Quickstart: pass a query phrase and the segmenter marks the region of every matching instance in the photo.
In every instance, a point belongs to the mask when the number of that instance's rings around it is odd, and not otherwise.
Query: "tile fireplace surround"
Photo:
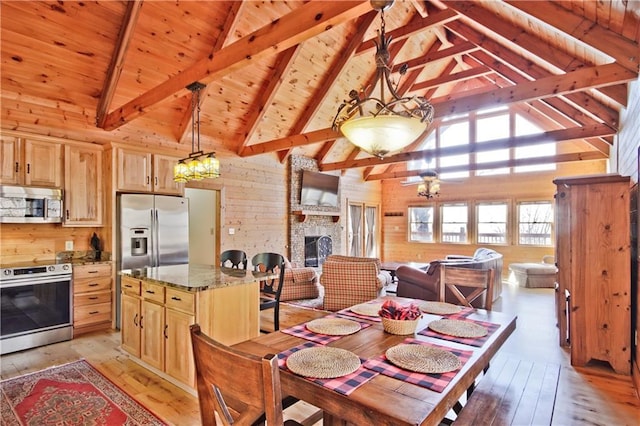
[[[341,208],[335,209],[311,206],[301,206],[300,201],[301,170],[318,171],[317,162],[312,159],[300,156],[291,156],[289,163],[290,200],[289,211],[289,232],[290,260],[293,264],[301,267],[305,265],[305,237],[316,237],[327,236],[331,238],[332,253],[340,253],[342,244],[341,238],[342,232],[342,221],[334,222],[331,216],[310,214],[301,222],[299,216],[291,212],[303,210],[323,212],[336,212],[340,214]]]

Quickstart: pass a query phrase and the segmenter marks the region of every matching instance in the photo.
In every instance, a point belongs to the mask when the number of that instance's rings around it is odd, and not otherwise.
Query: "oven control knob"
[[[62,267],[62,269],[66,271],[67,270],[69,270],[70,266],[71,265],[65,264]]]
[[[12,274],[12,270],[10,269],[4,269],[3,272],[4,275],[7,276],[11,275]]]
[[[51,272],[55,271],[55,267],[53,266],[48,266],[48,268],[47,268],[49,272]]]

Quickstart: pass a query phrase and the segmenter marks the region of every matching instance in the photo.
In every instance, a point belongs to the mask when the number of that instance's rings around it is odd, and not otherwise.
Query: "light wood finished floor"
[[[551,421],[551,425],[640,425],[640,403],[629,377],[616,375],[605,367],[574,368],[570,366],[568,353],[557,345],[557,330],[555,326],[553,289],[524,289],[506,284],[502,296],[494,306],[495,310],[517,313],[517,329],[497,355],[503,359],[517,359],[522,362],[560,366],[560,373]],[[111,331],[90,334],[70,341],[0,357],[0,377],[4,379],[83,358],[87,360],[119,386],[169,424],[178,425],[199,425],[198,399],[137,365],[119,347],[119,333]],[[307,309],[297,309],[286,304],[281,307],[281,328],[317,317],[319,312]],[[290,417],[300,420],[313,412],[313,407],[304,406],[288,413]],[[266,310],[263,317],[266,324],[273,315]]]

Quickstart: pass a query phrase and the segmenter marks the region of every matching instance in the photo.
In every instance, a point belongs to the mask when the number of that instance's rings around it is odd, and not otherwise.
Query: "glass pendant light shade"
[[[422,122],[419,118],[394,115],[380,115],[376,116],[362,117],[353,118],[341,124],[340,130],[350,142],[372,155],[382,157],[390,153],[399,151],[416,140],[426,129],[428,123]]]
[[[185,164],[183,160],[181,160],[176,164],[174,166],[173,173],[174,181],[180,183],[185,183],[189,180],[187,178],[188,172],[188,168],[186,164]]]
[[[202,160],[202,166],[203,170],[202,174],[204,178],[218,178],[220,175],[220,164],[218,160],[213,153],[211,153]]]
[[[198,158],[192,158],[188,163],[188,176],[189,180],[201,180],[203,179],[202,172],[202,168],[203,170],[202,164]]]

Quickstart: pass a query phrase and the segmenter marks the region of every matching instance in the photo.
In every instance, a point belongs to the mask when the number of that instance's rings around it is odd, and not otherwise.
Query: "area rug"
[[[114,384],[84,360],[74,362],[21,376],[0,382],[1,425],[66,425],[70,426],[83,425],[102,425],[106,426],[119,425],[135,426],[140,425],[164,425],[164,423],[121,390]]]

